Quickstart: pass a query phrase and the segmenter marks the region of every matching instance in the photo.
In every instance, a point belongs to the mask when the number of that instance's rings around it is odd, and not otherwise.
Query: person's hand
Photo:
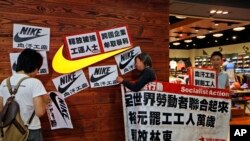
[[[116,80],[118,83],[122,83],[124,79],[120,76],[119,75],[116,79]]]

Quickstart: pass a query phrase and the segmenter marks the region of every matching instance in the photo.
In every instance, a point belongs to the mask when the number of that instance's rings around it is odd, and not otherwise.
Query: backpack
[[[22,78],[14,88],[13,90],[12,90],[10,82],[10,77],[9,77],[6,82],[9,92],[11,96],[7,99],[6,103],[3,108],[2,112],[0,112],[0,125],[1,135],[0,140],[2,137],[2,141],[26,141],[28,137],[29,133],[29,129],[28,129],[27,125],[25,125],[22,119],[21,120],[19,105],[15,100],[15,96],[22,81],[28,78],[29,77],[26,77]],[[28,122],[28,124],[30,124],[34,116],[35,112],[34,111]]]

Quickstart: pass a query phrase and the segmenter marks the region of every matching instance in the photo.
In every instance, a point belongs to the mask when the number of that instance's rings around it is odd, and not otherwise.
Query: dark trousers
[[[33,130],[30,129],[29,131],[29,135],[27,141],[43,141],[42,130],[41,129]]]

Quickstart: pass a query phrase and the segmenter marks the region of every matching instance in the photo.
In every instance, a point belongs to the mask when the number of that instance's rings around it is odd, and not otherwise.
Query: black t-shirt
[[[125,80],[121,83],[125,84],[123,85],[132,91],[135,91],[136,92],[142,89],[146,84],[155,80],[156,80],[156,75],[153,69],[152,71],[152,68],[146,67],[140,74],[138,78],[135,82],[130,82],[126,80]]]

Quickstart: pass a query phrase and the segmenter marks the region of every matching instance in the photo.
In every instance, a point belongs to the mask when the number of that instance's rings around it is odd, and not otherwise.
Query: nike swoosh
[[[59,103],[58,105],[56,98],[57,96],[58,95],[53,92],[51,92],[50,95],[51,100],[52,100],[60,113],[64,120],[67,125],[67,123],[63,113],[62,112],[59,106]]]
[[[17,42],[22,42],[33,39],[47,35],[47,34],[42,35],[38,35],[30,37],[20,37],[18,33],[17,33],[14,38],[14,41]]]
[[[64,87],[62,88],[59,84],[58,88],[58,91],[63,94],[77,79],[81,74],[79,74],[76,78],[72,79],[74,80],[69,83]]]
[[[76,60],[67,60],[63,55],[63,49],[64,45],[62,45],[56,53],[52,61],[52,66],[55,72],[56,71],[58,73],[71,73],[75,71],[79,70],[86,67],[103,60],[125,51],[129,49],[131,49],[131,47],[129,47],[117,50],[104,53],[95,55],[93,56],[88,57]]]
[[[138,53],[137,53],[134,55],[128,60],[127,60],[123,65],[120,61],[119,66],[120,69],[124,69],[134,58]]]
[[[115,71],[111,72],[108,72],[108,73],[98,77],[94,77],[92,73],[92,75],[90,79],[90,81],[94,83],[95,82],[100,81],[98,80],[102,79],[110,74],[114,72]]]
[[[15,61],[14,64],[12,66],[12,70],[16,71],[17,63]]]

